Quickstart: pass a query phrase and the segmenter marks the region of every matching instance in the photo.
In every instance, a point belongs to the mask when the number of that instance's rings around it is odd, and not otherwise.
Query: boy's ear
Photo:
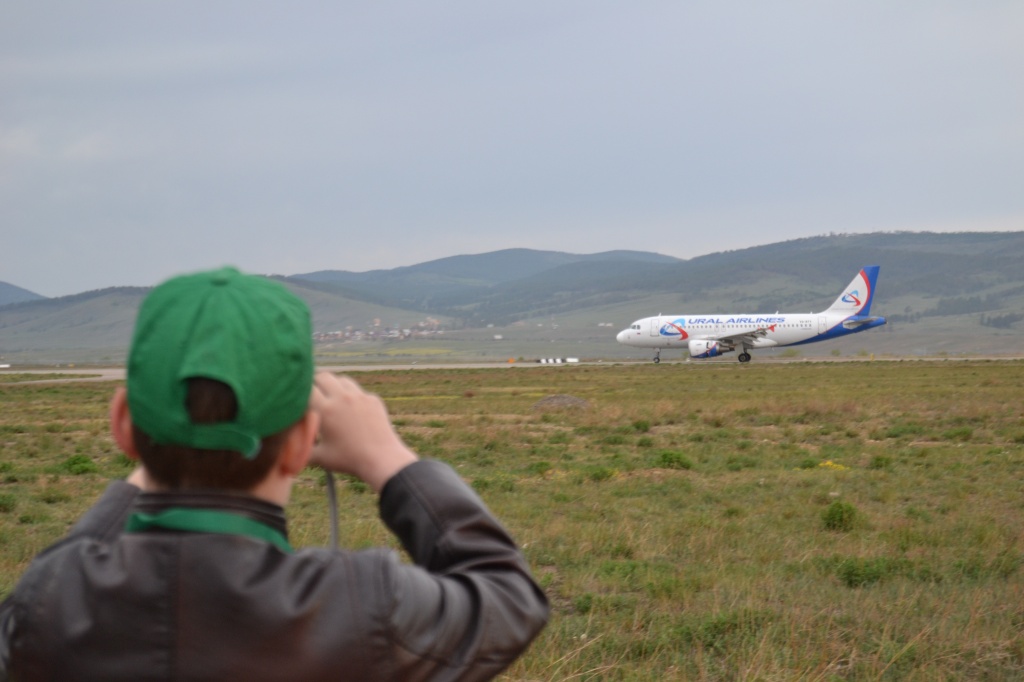
[[[291,427],[278,460],[284,474],[291,477],[295,476],[307,466],[319,430],[320,420],[319,414],[308,409],[301,419]]]
[[[119,387],[115,391],[110,403],[109,416],[111,433],[116,443],[128,458],[135,460],[139,460],[139,455],[135,445],[132,430],[132,424],[127,402],[127,393],[125,387]]]

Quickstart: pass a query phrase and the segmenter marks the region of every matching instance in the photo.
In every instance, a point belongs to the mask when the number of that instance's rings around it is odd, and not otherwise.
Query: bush
[[[973,429],[966,426],[951,429],[946,431],[942,434],[942,438],[946,440],[966,442],[970,440],[973,436]]]
[[[852,530],[857,513],[855,508],[852,504],[840,501],[835,501],[823,512],[823,519],[824,525],[827,530],[841,532],[848,532]]]
[[[751,457],[745,456],[730,456],[726,461],[726,469],[733,472],[740,471],[744,469],[753,468],[757,467],[757,461]]]
[[[528,474],[539,476],[543,476],[549,472],[553,468],[550,462],[544,461],[540,461],[536,462],[532,462],[526,469]]]
[[[576,612],[582,614],[589,613],[593,607],[594,600],[592,593],[585,593],[578,596],[573,599],[573,606]]]
[[[94,473],[98,471],[98,467],[87,455],[77,454],[69,457],[62,462],[61,469],[73,475],[80,475],[90,473]]]
[[[689,470],[693,468],[693,463],[684,453],[676,451],[666,450],[659,453],[657,460],[658,465],[665,468],[676,469],[684,469]]]
[[[515,480],[503,476],[493,478],[482,477],[473,480],[471,484],[474,490],[478,493],[489,490],[493,490],[503,492],[513,492],[515,489]]]
[[[602,466],[591,466],[586,468],[586,475],[589,480],[596,482],[600,482],[608,480],[614,477],[616,473],[614,469]]]
[[[900,561],[882,557],[878,558],[846,558],[837,567],[837,577],[848,587],[854,588],[866,586],[879,582],[885,578],[899,573],[902,568]]]

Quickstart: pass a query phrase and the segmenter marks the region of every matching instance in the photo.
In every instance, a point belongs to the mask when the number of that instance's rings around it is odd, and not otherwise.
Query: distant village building
[[[427,318],[410,327],[393,326],[384,326],[382,320],[376,318],[372,321],[369,331],[348,326],[343,330],[317,332],[313,334],[314,343],[351,342],[388,340],[404,340],[445,334],[439,320],[435,318]]]

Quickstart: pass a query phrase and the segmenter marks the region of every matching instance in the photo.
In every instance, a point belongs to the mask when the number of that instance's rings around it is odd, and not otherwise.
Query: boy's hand
[[[366,392],[352,379],[320,371],[316,376],[309,406],[320,415],[320,439],[313,450],[310,462],[331,471],[355,475],[379,492],[390,478],[401,469],[419,458],[406,446],[392,426],[385,404],[378,395]]]

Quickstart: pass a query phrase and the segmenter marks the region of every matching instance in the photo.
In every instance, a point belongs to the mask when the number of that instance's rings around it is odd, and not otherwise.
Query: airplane
[[[617,334],[616,340],[624,345],[655,349],[654,363],[659,363],[661,349],[687,348],[692,359],[703,359],[716,357],[737,350],[740,363],[750,362],[749,350],[811,343],[835,338],[885,325],[886,318],[869,315],[880,266],[874,265],[862,269],[827,310],[820,313],[800,314],[783,313],[767,314],[719,314],[661,315],[639,319]]]

